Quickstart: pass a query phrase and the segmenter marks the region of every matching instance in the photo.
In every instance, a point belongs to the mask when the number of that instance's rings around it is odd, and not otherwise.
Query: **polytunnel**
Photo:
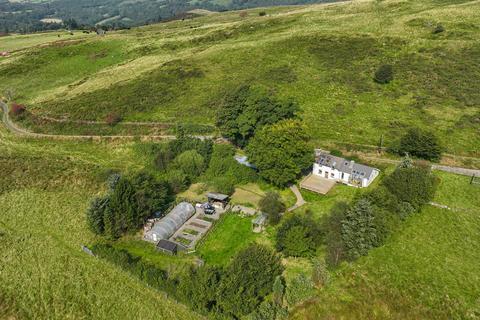
[[[171,211],[162,219],[155,223],[151,230],[145,233],[144,238],[149,241],[157,242],[163,239],[167,239],[171,237],[187,220],[193,216],[195,212],[195,208],[191,204],[187,202],[181,202]]]

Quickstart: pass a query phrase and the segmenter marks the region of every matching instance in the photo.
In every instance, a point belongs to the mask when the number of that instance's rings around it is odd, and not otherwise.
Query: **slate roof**
[[[219,201],[224,201],[228,200],[229,196],[224,194],[216,193],[210,192],[212,193],[208,193],[207,196],[208,199],[211,199]]]
[[[373,171],[378,171],[377,169],[361,164],[355,162],[347,159],[335,156],[323,151],[321,151],[316,153],[316,162],[320,165],[326,166],[331,168],[336,169],[341,172],[347,173],[358,177],[362,177],[369,178]]]

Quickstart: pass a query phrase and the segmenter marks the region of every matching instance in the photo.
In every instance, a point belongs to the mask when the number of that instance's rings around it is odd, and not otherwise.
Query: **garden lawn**
[[[221,218],[213,227],[197,247],[197,253],[207,264],[222,265],[226,265],[237,252],[249,244],[254,242],[258,235],[253,233],[251,223],[252,217],[242,217],[236,214],[230,213],[226,213]]]

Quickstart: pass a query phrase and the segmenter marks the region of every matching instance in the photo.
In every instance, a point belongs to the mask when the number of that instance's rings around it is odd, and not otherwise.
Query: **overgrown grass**
[[[347,143],[377,144],[383,134],[385,144],[391,143],[413,125],[435,131],[449,153],[478,156],[478,124],[469,120],[479,102],[480,38],[477,28],[480,12],[478,2],[465,2],[460,5],[455,1],[386,1],[354,2],[324,6],[271,8],[267,17],[258,17],[256,10],[243,19],[235,13],[216,14],[182,22],[178,21],[130,30],[70,46],[28,50],[15,61],[0,65],[1,69],[9,70],[30,64],[31,57],[52,57],[51,62],[25,76],[9,73],[0,75],[2,84],[13,84],[22,102],[32,102],[31,108],[39,114],[66,115],[74,119],[87,119],[103,120],[107,113],[116,112],[131,120],[164,121],[174,123],[213,125],[215,113],[225,94],[246,83],[264,85],[271,88],[272,93],[283,98],[291,97],[298,101],[302,109],[301,116],[307,124],[318,147]],[[372,78],[375,70],[385,62],[394,66],[394,81],[386,85],[375,84]],[[105,51],[113,53],[90,64],[89,55]],[[438,36],[431,33],[438,22],[447,30]],[[58,133],[69,128],[55,127],[47,129]],[[73,66],[57,72],[67,62]],[[41,76],[45,73],[50,75],[46,82]]]
[[[0,289],[2,300],[0,307],[0,318],[12,316],[29,319],[84,319],[137,318],[152,319],[156,318],[183,319],[199,318],[185,307],[170,300],[161,293],[145,286],[114,266],[85,254],[80,247],[97,241],[86,226],[85,211],[92,196],[102,191],[108,168],[136,170],[142,166],[131,144],[102,143],[61,141],[52,142],[39,140],[28,141],[11,137],[0,127],[0,206],[1,210],[0,225],[0,253],[2,257],[0,277]]]

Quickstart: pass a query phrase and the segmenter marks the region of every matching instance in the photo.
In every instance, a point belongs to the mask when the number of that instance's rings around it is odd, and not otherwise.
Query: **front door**
[[[328,171],[326,171],[324,172],[325,178],[329,179],[328,178],[328,174],[329,175]]]

